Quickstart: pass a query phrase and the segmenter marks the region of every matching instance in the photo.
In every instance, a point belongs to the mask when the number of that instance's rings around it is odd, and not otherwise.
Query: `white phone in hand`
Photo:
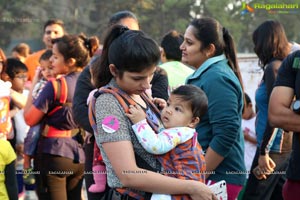
[[[209,187],[213,192],[217,198],[219,200],[227,200],[227,191],[226,182],[223,180],[220,181],[215,183],[211,185],[208,185]]]

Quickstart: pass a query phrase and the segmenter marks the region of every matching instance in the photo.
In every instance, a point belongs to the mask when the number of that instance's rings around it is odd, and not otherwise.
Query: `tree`
[[[34,16],[27,8],[32,2],[32,0],[28,0],[24,7],[24,1],[16,1],[2,0],[0,6],[0,31],[1,35],[0,42],[0,46],[6,46],[10,41],[12,37],[26,37],[26,32],[23,30],[27,30],[28,34],[30,34],[36,30],[34,24],[38,22],[38,19],[34,17]]]
[[[102,39],[107,27],[108,20],[111,15],[117,11],[122,10],[130,10],[136,14],[140,23],[141,29],[159,42],[162,36],[171,29],[175,29],[183,34],[192,17],[196,17],[207,16],[215,18],[225,27],[226,27],[233,36],[239,52],[252,51],[253,47],[251,36],[253,31],[259,24],[268,19],[277,19],[284,25],[288,39],[300,42],[300,33],[298,30],[300,23],[299,19],[300,9],[295,9],[294,13],[284,14],[276,13],[271,14],[265,9],[255,9],[254,13],[241,14],[243,1],[253,7],[255,3],[265,4],[278,3],[278,0],[270,0],[266,1],[262,0],[196,0],[100,0],[92,0],[88,1],[82,0],[55,0],[51,1],[45,0],[40,0],[38,4],[33,0],[20,0],[16,1],[0,0],[0,31],[1,35],[0,42],[1,47],[5,49],[12,39],[26,40],[31,39],[41,40],[43,31],[42,28],[46,20],[50,18],[58,18],[64,20],[67,32],[71,34],[85,33],[87,36],[96,35]],[[300,4],[300,0],[293,0],[294,3]]]
[[[224,27],[226,27],[233,36],[239,52],[253,52],[252,33],[256,27],[264,21],[270,19],[275,19],[284,25],[286,33],[289,39],[295,41],[300,41],[300,35],[297,29],[300,25],[300,21],[298,20],[300,12],[300,9],[273,9],[273,13],[269,10],[260,8],[254,8],[254,12],[252,13],[241,14],[243,2],[253,7],[257,3],[261,5],[271,4],[276,5],[284,3],[274,0],[263,1],[263,0],[246,1],[242,0],[225,0],[221,1],[215,0],[196,0],[196,4],[192,7],[192,11],[195,17],[199,17],[204,16],[213,17],[219,21]],[[296,0],[291,4],[298,4],[300,7],[300,0]],[[287,11],[284,13],[280,13],[280,11]],[[289,4],[287,2],[284,4]]]

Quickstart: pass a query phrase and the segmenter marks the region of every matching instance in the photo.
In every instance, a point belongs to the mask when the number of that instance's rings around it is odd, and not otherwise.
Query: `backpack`
[[[130,112],[129,111],[129,105],[136,105],[137,103],[132,99],[124,92],[118,88],[105,86],[100,88],[94,93],[94,94],[89,103],[89,120],[95,134],[97,133],[97,129],[95,113],[95,106],[96,100],[101,94],[105,93],[109,93],[113,95],[118,101],[126,113]],[[144,197],[139,194],[124,188],[116,188],[115,190],[119,192],[119,193],[123,195],[132,197],[136,199],[143,200],[150,199],[152,194],[147,192],[145,193],[145,197]],[[137,154],[135,152],[135,156],[137,163],[139,163],[138,167],[149,170],[154,171],[160,171],[160,165],[158,164],[155,169],[154,169]],[[141,96],[149,105],[155,112],[158,116],[159,115],[159,111],[154,104],[150,101],[148,101],[148,96],[147,98],[146,94],[141,94]],[[154,124],[147,117],[147,121],[156,133],[158,128],[154,126]]]
[[[68,88],[66,80],[64,76],[61,77],[57,79],[52,79],[50,80],[52,84],[54,91],[54,99],[55,99],[54,103],[55,107],[49,111],[48,110],[47,116],[51,116],[52,115],[59,110],[65,107],[69,107],[67,108],[71,110],[72,106],[72,103],[68,102],[67,101],[68,92]],[[84,135],[83,137],[84,132],[80,127],[79,128],[71,130],[72,133],[71,134],[72,138],[76,140],[79,144],[83,145],[84,141]]]
[[[11,133],[12,129],[12,124],[11,119],[9,115],[10,109],[10,93],[11,83],[9,82],[3,82],[1,79],[0,82],[0,138],[10,139],[9,133]]]

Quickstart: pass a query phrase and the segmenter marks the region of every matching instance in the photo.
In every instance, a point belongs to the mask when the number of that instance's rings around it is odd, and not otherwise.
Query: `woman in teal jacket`
[[[206,153],[205,157],[208,171],[206,175],[207,179],[213,182],[224,180],[227,182],[228,200],[235,199],[242,188],[246,179],[246,175],[243,154],[244,156],[244,145],[243,136],[241,128],[241,122],[243,106],[243,95],[242,82],[239,68],[237,63],[235,50],[232,38],[227,29],[221,26],[219,22],[211,18],[202,18],[193,20],[185,31],[184,40],[181,46],[182,54],[182,62],[183,62],[197,69],[192,75],[187,78],[186,83],[195,85],[201,88],[206,94],[208,98],[208,112],[204,115],[196,129],[198,133],[198,140]]]

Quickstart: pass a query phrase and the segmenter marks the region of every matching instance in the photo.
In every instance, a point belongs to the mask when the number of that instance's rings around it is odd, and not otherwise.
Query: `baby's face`
[[[163,109],[161,115],[161,119],[163,123],[165,128],[184,127],[190,127],[193,117],[194,119],[190,103],[183,100],[180,96],[171,94],[167,102],[167,106]]]
[[[49,80],[50,78],[54,78],[56,77],[54,73],[53,68],[51,65],[51,64],[49,60],[41,60],[40,62],[41,72],[43,76],[46,80]]]

